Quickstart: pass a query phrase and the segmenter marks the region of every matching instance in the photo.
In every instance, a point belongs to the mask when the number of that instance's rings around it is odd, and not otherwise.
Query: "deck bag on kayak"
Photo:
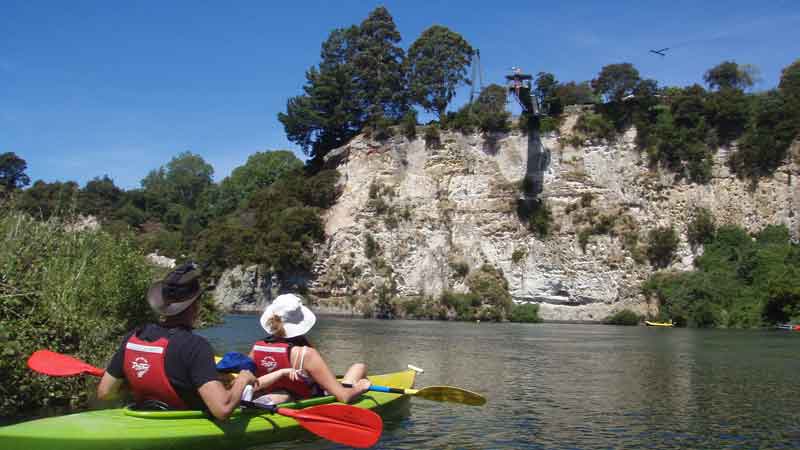
[[[216,368],[218,372],[229,373],[237,373],[243,370],[247,370],[255,374],[257,371],[255,362],[246,355],[238,352],[227,352],[217,364]]]
[[[286,343],[267,343],[263,341],[257,341],[252,348],[253,358],[257,367],[256,377],[259,377],[283,368],[292,368],[290,357],[291,346]],[[293,381],[286,377],[282,377],[267,388],[267,392],[274,392],[282,390],[288,391],[296,399],[305,399],[315,396],[319,390],[312,380],[307,380],[301,379]]]
[[[126,343],[124,355],[124,374],[134,398],[138,404],[155,401],[162,402],[174,409],[187,409],[186,405],[176,392],[170,383],[165,371],[165,356],[169,341],[163,337],[153,342],[141,340],[134,333]]]

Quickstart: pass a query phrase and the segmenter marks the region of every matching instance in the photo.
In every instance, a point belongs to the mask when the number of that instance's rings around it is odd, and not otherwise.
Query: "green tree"
[[[93,215],[107,221],[111,219],[114,213],[115,209],[119,207],[124,195],[123,191],[116,186],[111,178],[106,175],[102,177],[96,177],[87,183],[85,187],[81,189],[78,195],[79,209],[82,213]]]
[[[63,216],[73,214],[76,208],[79,189],[78,183],[72,182],[61,182],[47,183],[41,180],[37,180],[31,187],[23,191],[17,200],[17,208],[38,219],[46,220],[53,216]]]
[[[782,93],[788,97],[800,96],[800,58],[788,66],[782,69],[780,82],[778,87]]]
[[[730,89],[743,90],[752,87],[757,77],[757,70],[754,66],[748,65],[739,66],[736,62],[730,61],[725,61],[708,70],[704,75],[704,80],[712,90],[717,89],[721,90]]]
[[[286,174],[303,168],[303,164],[291,151],[285,150],[258,152],[250,156],[245,164],[234,169],[230,176],[226,177],[220,185],[219,197],[216,201],[216,215],[226,214],[234,210],[243,204],[249,196],[260,189],[267,187]]]
[[[25,160],[19,157],[13,152],[7,152],[0,155],[0,187],[5,192],[10,192],[26,186],[30,184],[30,179],[25,172],[27,169],[27,164]]]
[[[325,155],[331,150],[345,144],[362,130],[366,121],[366,112],[363,107],[356,77],[356,70],[352,63],[359,35],[358,27],[353,26],[346,29],[338,29],[333,31],[322,45],[321,60],[318,67],[312,67],[306,73],[306,82],[303,88],[304,94],[288,99],[286,113],[278,113],[278,119],[283,125],[288,139],[300,146],[304,153],[312,157],[314,166],[320,166]]]
[[[645,295],[659,299],[662,318],[673,318],[677,323],[701,327],[761,327],[765,322],[774,323],[800,319],[800,247],[790,242],[788,230],[783,226],[769,226],[755,236],[755,240],[742,229],[734,226],[722,226],[715,233],[713,239],[705,245],[703,255],[695,260],[696,270],[692,272],[670,273],[656,273],[643,286]]]
[[[708,99],[708,106],[711,124],[714,126],[722,143],[728,143],[740,137],[745,130],[750,114],[750,101],[742,90],[735,89],[723,89],[711,94]]]
[[[626,96],[632,94],[640,80],[639,72],[629,63],[621,63],[619,64],[612,64],[604,66],[596,79],[592,80],[592,87],[596,93],[602,95],[606,101],[620,102]]]
[[[446,108],[455,95],[456,88],[461,84],[469,82],[467,72],[474,50],[461,35],[443,26],[435,25],[424,31],[409,49],[407,61],[410,93],[413,100],[428,111],[436,113],[441,121],[445,116]]]
[[[740,141],[739,149],[732,154],[729,163],[732,168],[738,175],[754,179],[771,174],[778,167],[782,164],[786,156],[788,149],[800,130],[800,124],[797,117],[792,112],[785,97],[778,91],[773,90],[755,97],[753,103],[753,110],[747,130]]]
[[[554,96],[560,106],[591,104],[596,103],[596,99],[589,82],[585,82],[577,83],[573,81],[559,84],[556,88]],[[556,114],[552,110],[550,114]],[[557,113],[561,113],[560,109]]]
[[[190,209],[196,208],[203,192],[212,185],[213,167],[205,162],[201,156],[187,151],[174,157],[166,166],[150,172],[142,181],[142,186],[145,190],[157,195],[162,195],[173,203],[179,204]]]
[[[367,19],[363,21],[358,29],[355,52],[351,60],[356,76],[358,93],[362,100],[362,109],[368,113],[367,121],[372,123],[384,117],[396,120],[402,117],[407,108],[406,89],[405,90],[404,51],[397,44],[401,39],[391,15],[385,7],[381,6],[371,12]]]
[[[509,120],[510,114],[506,109],[506,90],[503,86],[492,84],[483,89],[474,103],[465,105],[457,113],[449,113],[447,123],[452,128],[467,133],[472,132],[476,126],[483,132],[501,132],[508,131],[510,127]]]
[[[562,112],[562,106],[556,94],[558,83],[555,77],[552,73],[543,72],[539,72],[536,77],[535,84],[533,92],[536,99],[541,106],[543,111],[550,115],[557,116]]]

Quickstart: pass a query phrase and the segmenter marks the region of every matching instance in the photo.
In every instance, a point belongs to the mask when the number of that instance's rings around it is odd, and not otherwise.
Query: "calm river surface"
[[[352,362],[365,361],[373,373],[396,371],[411,363],[426,370],[417,379],[417,387],[451,384],[484,394],[489,402],[482,408],[412,399],[409,409],[385,421],[385,431],[376,449],[512,449],[691,448],[800,448],[800,334],[775,331],[747,331],[668,329],[561,324],[504,324],[415,321],[386,321],[320,317],[310,337],[338,374]],[[256,316],[229,316],[224,325],[202,331],[219,352],[248,350],[252,342],[263,335]],[[317,439],[259,448],[332,449],[342,447]]]

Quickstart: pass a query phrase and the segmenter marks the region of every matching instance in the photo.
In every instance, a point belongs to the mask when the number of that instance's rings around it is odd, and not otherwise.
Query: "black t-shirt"
[[[138,335],[140,339],[153,342],[165,336],[169,341],[165,358],[165,369],[169,382],[190,409],[206,409],[205,405],[197,392],[198,388],[209,381],[218,380],[214,357],[214,352],[207,340],[200,336],[193,334],[190,330],[181,328],[167,328],[154,324],[149,324],[139,329]],[[125,345],[130,337],[136,330],[125,336],[120,347],[113,357],[106,370],[111,375],[117,378],[124,378],[123,366],[124,360]]]

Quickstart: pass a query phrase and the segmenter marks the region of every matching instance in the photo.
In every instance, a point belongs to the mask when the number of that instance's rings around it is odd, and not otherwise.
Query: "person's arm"
[[[362,379],[355,383],[352,388],[346,388],[340,384],[333,373],[318,352],[313,347],[305,347],[306,351],[303,364],[303,369],[307,371],[315,381],[325,390],[336,397],[339,402],[348,403],[352,400],[368,390],[371,385],[368,379]],[[299,358],[303,348],[296,346],[297,358]]]
[[[245,387],[255,381],[255,376],[247,370],[243,370],[238,375],[230,389],[226,389],[220,381],[213,380],[207,382],[198,388],[198,393],[213,416],[220,420],[226,420],[239,404]]]
[[[118,397],[121,388],[124,382],[124,378],[117,378],[111,375],[106,371],[97,387],[97,398],[100,400],[112,400]]]
[[[219,381],[214,358],[214,351],[206,340],[199,337],[193,341],[193,346],[186,356],[190,375],[193,384],[197,389],[199,395],[213,416],[218,419],[223,420],[227,419],[239,403],[245,387],[255,381],[255,377],[250,371],[242,370],[234,381],[230,389],[226,389],[223,383]]]
[[[280,369],[257,378],[256,383],[254,386],[255,391],[259,391],[267,388],[284,376],[288,377],[292,374],[294,370],[290,368],[283,368],[285,369]]]
[[[128,333],[123,339],[121,345],[112,357],[100,382],[97,387],[96,393],[99,400],[111,400],[117,398],[124,383],[125,379],[123,368],[125,345],[132,333]]]

